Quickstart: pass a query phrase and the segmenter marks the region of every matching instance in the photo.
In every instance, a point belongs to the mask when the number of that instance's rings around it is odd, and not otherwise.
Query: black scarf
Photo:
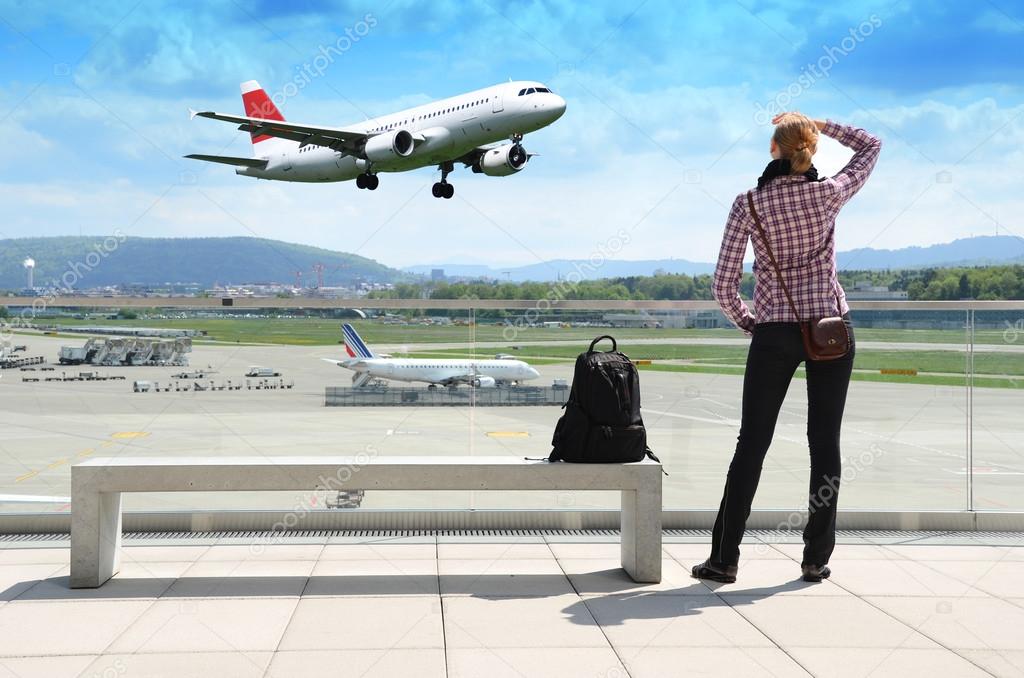
[[[779,176],[792,175],[790,160],[784,158],[772,160],[766,167],[763,173],[759,178],[757,182],[757,188],[760,189],[767,184],[773,179]],[[816,169],[813,165],[802,175],[810,181],[819,181],[818,174]]]

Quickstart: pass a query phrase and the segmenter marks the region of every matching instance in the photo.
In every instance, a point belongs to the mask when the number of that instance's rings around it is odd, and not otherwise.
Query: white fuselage
[[[431,359],[412,359],[366,358],[340,362],[341,366],[348,368],[375,378],[412,382],[424,382],[432,384],[442,384],[456,382],[471,383],[474,377],[489,377],[497,383],[510,383],[533,379],[540,376],[537,370],[520,360],[487,359],[475,360]]]
[[[519,95],[524,89],[543,87],[539,82],[515,81],[470,92],[350,125],[346,129],[375,134],[401,129],[425,138],[408,157],[397,157],[386,162],[369,163],[366,159],[313,144],[302,146],[297,142],[274,138],[268,138],[254,145],[254,157],[268,161],[266,168],[239,167],[235,170],[240,175],[268,179],[299,182],[330,182],[351,180],[366,172],[400,172],[459,159],[479,147],[538,130],[557,120],[565,110],[565,100],[550,91]]]

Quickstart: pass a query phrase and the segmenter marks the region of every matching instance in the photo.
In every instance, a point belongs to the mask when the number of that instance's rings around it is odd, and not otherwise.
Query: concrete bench
[[[385,490],[527,490],[554,491],[621,490],[621,563],[626,572],[638,583],[658,583],[661,579],[662,465],[651,461],[626,464],[574,464],[528,461],[511,457],[320,457],[126,458],[95,458],[72,467],[71,587],[98,587],[119,571],[121,535],[121,492],[234,491]]]

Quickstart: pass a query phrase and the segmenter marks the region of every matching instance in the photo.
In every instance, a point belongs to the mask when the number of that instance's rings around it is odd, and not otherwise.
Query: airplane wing
[[[315,145],[328,147],[339,151],[352,149],[358,144],[366,140],[370,135],[358,131],[329,127],[307,125],[282,121],[219,113],[211,111],[191,111],[191,115],[239,124],[238,130],[296,141],[306,145]]]
[[[469,384],[480,375],[473,371],[472,371],[461,374],[451,376],[441,381],[440,383],[445,386],[461,384]]]
[[[266,168],[268,161],[264,159],[246,158],[225,156],[221,156],[198,154],[190,154],[185,156],[185,158],[238,166],[262,169]]]

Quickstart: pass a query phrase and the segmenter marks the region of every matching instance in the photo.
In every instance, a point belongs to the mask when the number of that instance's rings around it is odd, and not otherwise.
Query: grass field
[[[479,324],[474,328],[463,325],[436,326],[428,325],[390,325],[372,321],[354,321],[353,324],[368,343],[375,344],[482,342],[581,341],[589,340],[605,331],[613,333],[619,339],[654,338],[734,338],[742,336],[736,329],[643,329],[574,327],[570,328],[526,328],[513,331],[499,324]],[[61,326],[111,326],[185,328],[205,331],[209,340],[233,343],[270,343],[300,345],[327,345],[339,342],[341,321],[333,319],[307,318],[196,318],[181,319],[145,318],[134,320],[81,319],[62,319],[39,322]],[[903,330],[856,328],[859,340],[899,343],[964,343],[964,332],[956,330]],[[976,336],[976,343],[1001,344],[1007,343],[1001,330],[980,330]]]

